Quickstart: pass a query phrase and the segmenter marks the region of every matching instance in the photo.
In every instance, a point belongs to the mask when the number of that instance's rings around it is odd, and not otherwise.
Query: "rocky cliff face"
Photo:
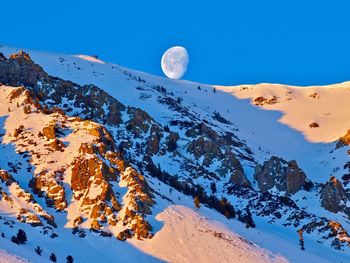
[[[276,187],[277,190],[285,192],[289,194],[294,194],[307,185],[307,179],[305,173],[300,169],[295,161],[290,161],[288,162],[280,158],[276,157],[271,157],[271,159],[265,162],[262,166],[256,165],[254,178],[257,180],[259,188],[262,192],[265,192]]]
[[[21,85],[28,86],[33,86],[37,85],[38,81],[43,80],[48,80],[49,78],[48,76],[42,69],[39,65],[33,64],[29,54],[21,51],[17,54],[13,54],[8,59],[2,54],[0,54],[0,76],[1,82],[6,83],[11,86],[17,86]]]
[[[235,143],[233,135],[228,133],[223,136],[218,135],[217,133],[205,124],[202,123],[186,131],[186,136],[195,139],[188,145],[187,149],[189,153],[193,154],[196,159],[203,159],[202,164],[204,167],[208,167],[213,164],[217,160],[222,160],[222,165],[216,171],[218,175],[222,177],[226,175],[226,174],[230,174],[230,182],[243,185],[249,186],[250,183],[244,174],[242,167],[239,161],[227,145],[231,145]],[[222,145],[224,145],[224,149],[222,149]]]
[[[339,180],[334,177],[331,177],[328,182],[324,184],[320,191],[321,205],[326,209],[331,212],[336,213],[342,211],[349,215],[350,217],[350,209],[348,204],[349,198],[342,184]]]
[[[4,142],[14,144],[17,152],[24,155],[29,166],[27,173],[28,183],[34,195],[22,191],[15,180],[5,171],[1,171],[0,179],[6,186],[17,190],[18,194],[24,201],[33,203],[34,211],[19,209],[18,220],[38,225],[42,223],[40,218],[44,218],[53,224],[54,220],[35,202],[35,197],[45,197],[47,206],[55,208],[58,212],[67,213],[67,225],[82,237],[85,229],[90,229],[105,235],[112,232],[117,237],[123,231],[129,231],[129,237],[136,235],[140,238],[150,238],[152,228],[144,216],[151,214],[151,209],[154,204],[152,190],[148,185],[146,178],[134,171],[128,176],[123,176],[133,168],[126,165],[122,154],[118,152],[116,143],[109,133],[102,125],[75,117],[68,117],[59,110],[49,110],[42,107],[36,98],[29,91],[22,87],[15,89],[3,87],[8,94],[8,98],[2,98],[3,102],[8,104],[9,115],[5,126],[6,132],[3,138]],[[128,198],[121,200],[118,183],[128,189]],[[133,217],[125,217],[118,213],[125,207]],[[8,203],[12,203],[10,194],[2,190],[4,198]]]

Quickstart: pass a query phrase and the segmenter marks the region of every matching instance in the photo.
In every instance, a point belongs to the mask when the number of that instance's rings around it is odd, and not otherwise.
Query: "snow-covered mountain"
[[[101,261],[116,262],[344,262],[350,262],[349,215],[350,145],[350,108],[346,105],[350,98],[350,83],[318,87],[297,87],[273,84],[247,85],[224,87],[163,78],[132,70],[85,55],[64,55],[0,46],[0,53],[0,154],[0,254],[5,263],[26,260],[34,262],[47,262],[53,252],[60,263],[69,255],[77,262]],[[27,234],[27,241],[22,244],[16,236],[20,228]]]

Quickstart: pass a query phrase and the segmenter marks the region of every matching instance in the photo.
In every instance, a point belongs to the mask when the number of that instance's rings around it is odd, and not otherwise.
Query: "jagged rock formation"
[[[336,213],[342,211],[350,215],[350,209],[348,205],[349,198],[342,184],[339,180],[334,177],[331,177],[328,182],[324,184],[320,192],[321,203],[322,207],[323,207],[329,211],[332,212]]]
[[[126,185],[129,189],[125,196],[126,199],[129,199],[128,206],[125,208],[123,222],[127,222],[131,227],[131,229],[124,230],[124,234],[127,233],[136,233],[138,239],[143,239],[150,238],[154,235],[151,233],[152,227],[148,222],[144,220],[144,215],[147,215],[151,214],[151,207],[154,205],[153,194],[144,177],[135,170],[129,167],[122,173],[122,178],[123,182],[126,182]],[[124,238],[123,233],[121,240],[125,239]]]
[[[17,54],[13,54],[8,59],[2,54],[0,54],[0,78],[3,83],[6,83],[11,86],[17,86],[21,85],[28,86],[36,86],[38,82],[41,78],[43,80],[48,78],[48,75],[43,72],[42,68],[38,65],[32,63],[30,56],[26,53],[22,51]]]
[[[7,120],[4,142],[10,142],[14,144],[18,153],[26,153],[28,163],[35,168],[31,179],[27,182],[36,196],[45,197],[47,205],[63,213],[67,213],[68,225],[75,230],[85,228],[101,232],[104,236],[111,232],[118,236],[120,232],[128,230],[131,236],[136,235],[140,238],[147,238],[152,237],[151,232],[152,228],[146,220],[144,216],[151,214],[151,208],[154,204],[152,190],[143,176],[134,171],[130,173],[131,167],[126,165],[122,154],[118,152],[116,143],[109,133],[102,125],[75,117],[68,117],[63,112],[56,109],[55,112],[41,106],[36,97],[24,88],[20,87],[16,89],[7,88],[8,94],[8,104],[9,116]],[[0,176],[1,181],[8,185],[15,184],[22,198],[27,202],[33,202],[37,213],[48,221],[54,220],[39,206],[35,203],[34,196],[20,191],[16,182],[6,171],[1,171]],[[40,217],[26,210],[20,209],[19,220],[33,224],[41,224]],[[120,183],[129,190],[123,204],[118,199],[121,195],[117,192],[116,183]],[[125,217],[118,214],[124,206],[133,217]],[[11,202],[11,197],[3,191],[4,200]],[[72,196],[70,200],[66,198],[70,191]],[[82,235],[82,229],[78,233]]]
[[[203,123],[202,123],[186,131],[186,136],[195,139],[189,144],[187,149],[189,153],[193,154],[196,159],[203,158],[202,165],[206,167],[210,166],[216,160],[222,160],[222,164],[217,171],[219,176],[223,176],[228,173],[231,174],[230,178],[230,182],[234,183],[248,186],[250,183],[244,174],[242,167],[239,161],[236,157],[231,151],[229,147],[225,147],[227,145],[231,145],[235,143],[233,134],[228,133],[223,136],[218,135],[215,131]],[[225,149],[220,148],[223,144]]]
[[[257,180],[259,188],[262,192],[265,192],[276,187],[277,190],[285,192],[289,194],[293,194],[297,192],[301,189],[306,186],[307,182],[306,175],[298,166],[295,160],[288,162],[280,158],[276,157],[271,157],[270,160],[266,161],[262,166],[256,165],[254,178]]]
[[[49,225],[49,230],[56,226],[53,216],[49,214],[36,202],[34,197],[28,192],[24,190],[20,187],[18,182],[15,180],[11,174],[4,170],[0,170],[0,204],[6,207],[8,207],[8,211],[11,211],[16,214],[17,221],[30,224],[33,226],[43,226],[47,224]]]

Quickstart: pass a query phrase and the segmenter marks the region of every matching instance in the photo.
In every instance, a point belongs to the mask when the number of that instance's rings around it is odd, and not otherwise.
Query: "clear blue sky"
[[[223,0],[209,1],[177,0],[173,1],[161,0],[109,0],[83,0],[37,0],[33,1],[1,0],[0,6],[1,16],[0,44],[69,53],[98,54],[102,59],[136,69],[161,75],[160,60],[162,53],[168,48],[174,45],[182,45],[188,49],[190,56],[190,64],[185,79],[216,84],[228,84],[274,82],[303,85],[332,83],[350,80],[350,0]]]

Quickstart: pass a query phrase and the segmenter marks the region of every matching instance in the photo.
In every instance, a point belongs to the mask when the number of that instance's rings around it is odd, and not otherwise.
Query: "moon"
[[[161,61],[161,67],[164,73],[168,78],[175,79],[179,79],[186,73],[188,64],[189,62],[189,56],[187,51],[184,47],[180,46],[176,46],[169,48],[163,55]]]

